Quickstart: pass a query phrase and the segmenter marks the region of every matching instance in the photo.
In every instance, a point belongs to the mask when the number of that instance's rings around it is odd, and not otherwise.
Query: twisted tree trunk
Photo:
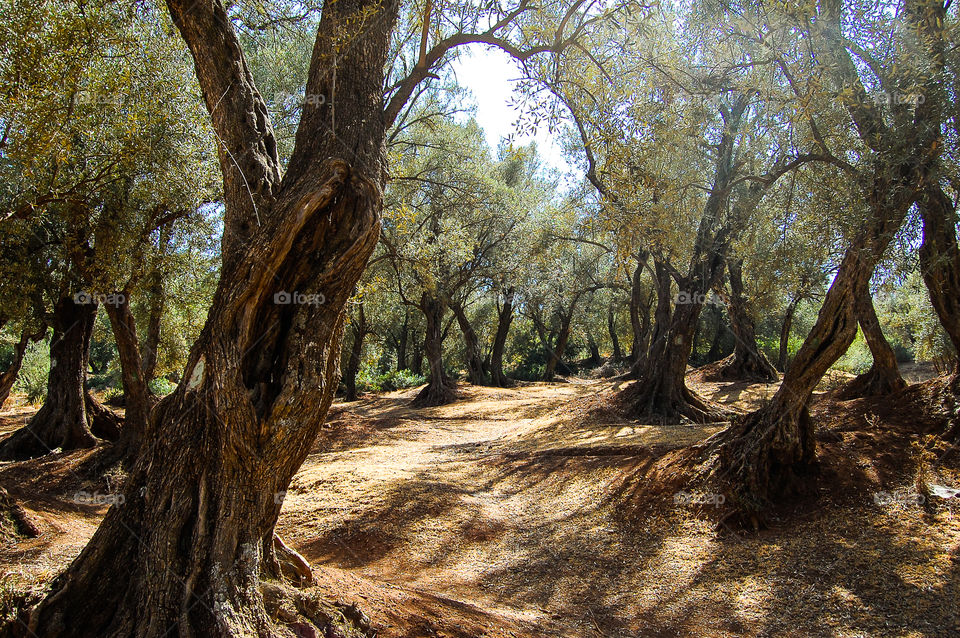
[[[86,366],[89,355],[90,342],[98,307],[91,299],[80,299],[81,304],[71,296],[63,296],[55,304],[52,323],[53,331],[50,346],[50,365],[46,397],[42,406],[26,426],[16,431],[0,444],[0,459],[7,460],[30,458],[44,455],[58,448],[69,450],[95,446],[96,440],[90,429],[85,399]]]
[[[289,636],[292,630],[266,609],[261,575],[277,562],[274,530],[286,487],[311,448],[338,385],[345,305],[377,241],[385,170],[383,100],[384,67],[398,3],[345,0],[324,4],[305,92],[328,97],[304,104],[296,145],[282,180],[273,132],[223,3],[170,0],[169,8],[194,57],[200,85],[218,137],[225,196],[225,220],[221,277],[205,325],[189,355],[182,384],[155,407],[142,451],[125,484],[121,499],[109,511],[91,541],[25,622],[33,636],[156,637],[175,631],[180,636]]]

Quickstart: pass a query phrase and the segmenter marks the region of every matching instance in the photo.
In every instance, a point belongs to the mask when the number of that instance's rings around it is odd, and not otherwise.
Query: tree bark
[[[349,325],[352,338],[347,363],[343,376],[345,387],[345,401],[356,401],[358,397],[356,386],[356,379],[359,369],[362,356],[363,342],[368,331],[365,316],[363,302],[359,302],[358,312]]]
[[[97,312],[97,303],[79,303],[71,296],[63,296],[56,303],[52,320],[53,333],[50,346],[50,369],[48,377],[47,394],[43,405],[26,426],[16,431],[0,444],[0,460],[13,460],[42,456],[57,448],[65,450],[93,447],[97,442],[90,430],[85,403],[85,391],[86,369],[92,333]]]
[[[25,326],[17,343],[14,347],[14,358],[9,367],[0,376],[0,408],[5,403],[15,383],[23,362],[27,348],[31,342],[36,342],[42,339],[46,335],[47,327],[45,324],[41,328],[32,332],[30,327]]]
[[[484,365],[480,351],[480,345],[476,333],[467,316],[463,304],[451,302],[450,306],[461,330],[464,340],[467,361],[468,379],[473,385],[487,385],[489,382],[484,369]]]
[[[906,387],[906,383],[901,376],[894,351],[887,341],[882,331],[869,290],[869,286],[864,286],[857,294],[855,301],[858,321],[873,358],[871,368],[865,373],[859,375],[838,391],[836,397],[841,400],[848,400],[856,398],[891,394]]]
[[[747,309],[747,302],[744,292],[742,277],[742,260],[728,260],[728,269],[730,292],[727,301],[728,314],[735,341],[734,352],[719,364],[718,373],[721,378],[740,380],[752,380],[767,383],[775,382],[778,378],[777,371],[758,347],[757,343],[755,325]]]
[[[954,204],[938,184],[928,184],[919,198],[920,210],[923,221],[923,238],[919,252],[922,275],[935,311],[956,352],[960,357],[960,249],[957,238],[957,217]]]
[[[587,336],[588,347],[590,354],[587,362],[591,367],[595,367],[599,366],[602,360],[599,351],[599,347],[591,332],[588,327],[586,336]]]
[[[305,105],[284,179],[265,105],[254,85],[228,14],[220,0],[199,4],[186,0],[169,0],[169,8],[194,57],[201,88],[219,141],[225,205],[222,272],[205,324],[189,355],[182,384],[155,407],[142,452],[126,481],[121,502],[112,506],[89,544],[30,615],[26,628],[39,638],[58,636],[159,638],[175,628],[179,636],[274,638],[292,633],[269,615],[263,598],[261,574],[275,564],[274,529],[287,485],[311,449],[338,385],[345,306],[377,242],[385,174],[383,99],[384,70],[398,4],[361,0],[343,0],[323,6],[306,89],[307,94],[328,97]]]
[[[513,383],[505,374],[503,370],[503,359],[506,343],[513,317],[513,305],[515,289],[511,286],[506,292],[498,312],[498,322],[490,359],[490,367],[491,383],[497,387],[509,387]]]
[[[442,353],[442,348],[444,337],[443,324],[444,304],[439,300],[425,293],[421,299],[420,308],[424,315],[426,323],[426,330],[424,340],[424,350],[429,368],[429,377],[427,385],[420,391],[411,404],[417,407],[427,407],[443,405],[453,402],[456,398],[455,383],[446,375]]]
[[[671,294],[672,280],[668,269],[665,263],[654,257],[654,279],[657,301],[655,306],[651,334],[649,310],[645,311],[641,317],[642,321],[635,322],[631,318],[631,322],[640,324],[640,337],[635,332],[635,341],[640,344],[638,353],[635,357],[630,370],[626,376],[634,379],[638,379],[647,361],[649,354],[664,337],[671,317]],[[647,339],[649,333],[649,344]]]
[[[608,333],[610,337],[612,346],[612,357],[614,361],[622,361],[623,355],[617,331],[615,319],[614,306],[612,302],[608,308],[607,323]]]
[[[148,388],[150,383],[155,377],[161,333],[162,318],[165,308],[165,302],[163,280],[163,273],[159,264],[155,264],[153,268],[148,275],[144,288],[148,309],[148,315],[145,335],[142,343],[141,354],[143,376]],[[165,255],[171,239],[172,224],[165,224],[160,231],[159,251],[162,259]]]

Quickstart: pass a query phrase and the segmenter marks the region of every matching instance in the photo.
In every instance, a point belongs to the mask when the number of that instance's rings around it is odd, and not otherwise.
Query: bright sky
[[[471,91],[477,106],[477,120],[484,130],[489,144],[495,151],[501,138],[509,136],[519,113],[510,104],[514,94],[513,81],[521,76],[521,72],[510,56],[500,50],[472,44],[466,54],[452,64],[452,68],[460,84]],[[563,173],[576,172],[565,159],[560,146],[554,143],[544,124],[533,137],[528,135],[516,138],[515,143],[522,145],[535,140],[543,160]]]

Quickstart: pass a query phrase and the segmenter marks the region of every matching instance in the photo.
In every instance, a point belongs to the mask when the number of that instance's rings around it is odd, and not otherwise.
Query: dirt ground
[[[928,399],[926,386],[912,386],[903,397],[887,402],[835,402],[824,396],[815,407],[822,468],[812,483],[813,496],[785,503],[759,534],[732,529],[710,517],[711,503],[693,506],[674,498],[647,498],[648,492],[672,495],[684,476],[667,461],[675,450],[701,441],[724,426],[652,425],[629,420],[611,407],[618,381],[576,381],[562,384],[526,384],[510,389],[463,387],[458,403],[416,411],[407,406],[415,390],[361,398],[357,403],[335,403],[319,441],[285,495],[279,533],[314,565],[320,589],[343,602],[356,602],[369,614],[381,637],[561,636],[579,638],[659,636],[960,636],[960,510],[952,501],[922,501],[912,491],[919,473],[956,487],[958,452],[942,442],[931,442],[940,418],[915,406]],[[95,529],[104,507],[74,503],[77,490],[110,492],[112,477],[82,481],[90,451],[24,463],[0,464],[0,481],[43,525],[41,538],[8,540],[0,552],[6,586],[50,577],[76,554]],[[693,373],[689,384],[710,398],[748,410],[772,394],[776,385],[701,382]],[[5,431],[19,424],[28,412],[3,414]]]

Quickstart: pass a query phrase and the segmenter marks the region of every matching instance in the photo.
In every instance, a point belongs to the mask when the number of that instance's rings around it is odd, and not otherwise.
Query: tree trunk
[[[635,340],[640,343],[639,352],[635,357],[631,369],[626,376],[635,379],[639,378],[651,350],[658,347],[658,343],[663,339],[670,321],[671,311],[671,291],[672,281],[666,264],[654,257],[654,272],[657,300],[653,321],[653,329],[648,346],[646,334],[650,332],[650,319],[648,310],[642,314],[640,325],[640,336],[635,335]],[[635,271],[635,279],[637,275]]]
[[[397,341],[397,372],[408,369],[407,354],[407,350],[409,334],[409,318],[408,311],[405,307],[404,318],[399,337]]]
[[[120,360],[122,382],[125,400],[125,411],[122,428],[117,446],[124,458],[129,461],[135,458],[139,451],[146,431],[151,409],[155,401],[148,388],[141,357],[141,350],[135,320],[130,307],[129,292],[125,290],[113,294],[111,299],[104,305],[110,321]]]
[[[588,348],[590,353],[587,363],[592,367],[596,367],[599,366],[602,360],[600,354],[598,345],[593,337],[592,333],[588,328],[587,333]]]
[[[544,371],[543,380],[549,382],[554,381],[558,366],[562,366],[562,356],[566,349],[570,336],[573,313],[576,305],[576,299],[566,313],[561,312],[561,326],[554,346],[550,351],[550,355]]]
[[[786,372],[787,366],[789,338],[796,308],[799,302],[799,298],[792,298],[785,311],[784,318],[781,326],[777,367],[782,372]]]
[[[475,385],[487,385],[488,381],[480,351],[480,345],[475,331],[470,323],[462,304],[456,303],[449,304],[464,337],[468,374],[468,380]]]
[[[36,342],[42,339],[46,334],[47,330],[47,326],[43,325],[41,329],[31,332],[29,327],[24,327],[18,342],[14,347],[14,358],[7,370],[0,376],[0,408],[5,403],[19,374],[28,345],[32,342]]]
[[[416,407],[426,407],[444,405],[452,402],[456,399],[455,384],[445,373],[442,352],[442,347],[444,338],[443,329],[443,316],[445,308],[442,302],[424,293],[420,307],[426,321],[426,330],[424,340],[424,349],[429,369],[429,377],[427,385],[418,393],[412,404]]]
[[[423,348],[425,341],[425,332],[423,340],[415,340],[412,357],[411,371],[418,375],[423,375]]]
[[[856,398],[891,394],[906,387],[906,383],[900,374],[895,354],[884,335],[867,285],[857,292],[857,297],[855,301],[858,320],[873,358],[871,368],[851,381],[838,391],[836,395],[839,400],[848,400]]]
[[[718,372],[720,377],[733,380],[752,380],[767,383],[775,382],[778,378],[777,371],[758,347],[756,337],[755,325],[747,309],[747,302],[743,291],[742,270],[742,260],[728,260],[728,267],[730,294],[727,300],[728,314],[735,341],[734,352],[719,364]]]
[[[647,346],[645,342],[646,332],[644,328],[644,321],[649,322],[649,311],[641,317],[642,293],[641,285],[644,262],[638,262],[631,279],[631,293],[629,305],[629,314],[632,333],[631,361],[634,365],[645,355]]]
[[[363,342],[367,332],[363,303],[360,301],[357,315],[349,326],[352,337],[350,350],[348,356],[347,365],[344,371],[343,378],[345,386],[345,401],[357,401],[356,377],[358,373],[362,356]]]
[[[506,292],[498,313],[498,324],[491,353],[490,366],[491,383],[497,387],[507,387],[513,383],[507,378],[503,370],[503,359],[506,343],[513,317],[513,305],[515,290],[511,286]]]
[[[723,319],[723,313],[712,304],[709,308],[709,314],[714,318],[714,328],[710,347],[705,355],[706,362],[711,363],[721,359],[723,351],[723,338],[725,330]]]
[[[273,537],[285,489],[312,447],[338,385],[345,306],[377,242],[385,174],[383,99],[384,70],[398,3],[346,0],[324,4],[305,93],[329,98],[304,105],[294,150],[282,181],[275,140],[263,100],[257,92],[227,12],[219,0],[200,5],[187,0],[169,0],[168,6],[194,57],[200,85],[218,137],[225,192],[223,267],[205,324],[188,357],[183,383],[156,406],[143,449],[116,504],[112,506],[89,544],[30,615],[26,627],[37,638],[58,636],[159,638],[173,631],[179,636],[279,638],[293,633],[266,608],[261,574],[278,556]],[[364,32],[350,34],[360,22]]]
[[[921,271],[934,309],[956,352],[960,357],[960,249],[957,238],[957,218],[954,204],[938,184],[930,184],[925,188],[919,200],[923,224],[923,240],[919,251]]]
[[[149,389],[149,384],[155,377],[161,333],[161,325],[165,304],[163,280],[165,276],[157,263],[147,277],[147,281],[144,288],[148,309],[148,316],[145,337],[142,343],[141,353],[142,367],[144,380]],[[171,239],[172,231],[172,224],[167,224],[162,227],[160,232],[159,251],[161,256],[165,256]]]
[[[612,357],[614,361],[622,361],[623,355],[617,332],[615,320],[614,306],[612,302],[608,308],[607,323],[608,333],[610,337],[612,346]]]
[[[48,377],[47,396],[41,408],[26,426],[16,431],[0,444],[0,460],[32,458],[46,454],[57,448],[68,450],[92,447],[97,442],[90,430],[85,403],[85,379],[91,337],[97,312],[97,303],[78,303],[69,295],[59,299],[54,309],[53,320],[53,333],[50,345],[50,371]]]

